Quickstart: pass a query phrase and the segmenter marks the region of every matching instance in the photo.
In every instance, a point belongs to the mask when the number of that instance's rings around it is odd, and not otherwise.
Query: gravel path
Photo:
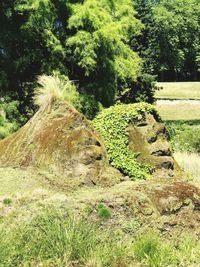
[[[170,99],[172,100],[164,99],[160,99],[156,101],[156,104],[161,105],[170,105],[185,104],[200,105],[200,100],[176,100]]]

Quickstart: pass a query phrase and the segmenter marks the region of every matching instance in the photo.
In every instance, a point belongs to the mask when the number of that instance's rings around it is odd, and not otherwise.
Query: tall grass
[[[34,100],[36,105],[41,106],[47,103],[51,103],[57,100],[59,101],[64,100],[68,101],[69,103],[73,105],[77,100],[79,95],[73,82],[67,79],[62,79],[56,76],[54,76],[40,75],[37,80],[38,86],[35,90],[35,95]]]
[[[31,203],[31,206],[24,208],[7,217],[0,221],[0,266],[5,267],[26,267],[30,266],[55,267],[108,267],[149,266],[151,267],[188,266],[192,263],[199,262],[200,258],[199,251],[199,243],[193,238],[187,238],[174,242],[164,243],[157,233],[146,233],[135,239],[119,231],[115,231],[104,227],[101,221],[92,222],[89,218],[84,217],[80,218],[75,218],[59,208],[52,206],[42,204],[36,205]]]
[[[180,166],[189,174],[191,175],[191,176],[194,180],[199,182],[200,180],[200,155],[196,153],[180,152],[176,152],[174,155],[175,159]]]
[[[4,267],[23,266],[71,266],[84,266],[94,261],[102,266],[110,266],[122,258],[126,253],[126,246],[120,241],[116,235],[111,235],[99,229],[97,224],[90,222],[86,219],[79,219],[69,216],[57,208],[48,206],[38,206],[16,217],[10,219],[1,224],[0,229],[0,236],[1,240],[0,245],[0,266]]]
[[[80,112],[84,114],[88,119],[93,119],[100,110],[104,107],[97,101],[93,95],[89,95],[85,93],[79,93],[76,88],[75,84],[71,81],[65,76],[60,77],[56,76],[51,76],[43,75],[38,77],[37,84],[38,82],[38,87],[36,87],[35,92],[34,101],[36,105],[40,107],[44,105],[50,104],[56,101],[61,101],[65,100],[66,101],[73,106]]]

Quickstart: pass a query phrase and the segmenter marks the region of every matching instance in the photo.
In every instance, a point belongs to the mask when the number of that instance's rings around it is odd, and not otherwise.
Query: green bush
[[[5,205],[9,205],[8,206],[12,204],[12,199],[8,198],[5,198],[3,201],[4,206]]]
[[[181,123],[182,122],[178,123],[168,123],[167,127],[170,135],[172,146],[174,151],[179,152],[179,151],[184,152],[195,152],[200,153],[200,127],[198,126],[194,126],[187,124],[183,122]]]
[[[0,103],[0,139],[2,139],[4,138],[13,132],[17,130],[22,122],[22,117],[21,117],[18,109],[19,107],[19,102],[17,101],[6,102],[5,100],[1,100]]]
[[[136,104],[131,104],[125,105],[121,104],[105,109],[93,120],[93,124],[97,131],[103,136],[111,164],[125,174],[128,175],[134,179],[144,179],[148,178],[151,171],[151,167],[140,163],[136,159],[137,155],[132,152],[128,147],[129,142],[128,137],[127,128],[130,122],[138,121],[137,120],[139,117],[144,116],[145,112],[149,112],[153,114],[158,117],[158,115],[155,109],[152,105],[145,103],[138,103]]]
[[[82,113],[87,117],[85,118],[92,120],[102,109],[103,111],[103,107],[100,102],[97,101],[93,95],[84,94],[80,94],[79,97],[79,99],[77,105],[75,103],[75,107],[79,110],[78,111]]]

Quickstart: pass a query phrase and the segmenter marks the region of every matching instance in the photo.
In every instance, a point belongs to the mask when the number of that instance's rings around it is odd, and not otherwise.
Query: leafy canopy
[[[139,57],[131,48],[129,43],[133,35],[138,35],[143,25],[135,17],[135,13],[132,2],[131,0],[118,0],[114,1],[108,0],[104,0],[100,1],[96,0],[87,0],[81,3],[71,5],[72,13],[69,19],[69,23],[68,28],[72,31],[72,36],[66,40],[66,44],[69,49],[69,53],[74,55],[73,60],[74,64],[81,68],[85,75],[94,79],[95,89],[94,95],[95,94],[102,99],[104,103],[108,105],[112,103],[119,87],[120,83],[124,83],[128,80],[135,81],[140,71],[140,67],[141,61]]]

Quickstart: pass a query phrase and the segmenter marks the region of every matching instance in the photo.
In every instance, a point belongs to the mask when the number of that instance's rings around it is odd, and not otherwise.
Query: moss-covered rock
[[[101,181],[99,177],[103,175],[105,184],[114,184],[119,177],[117,171],[110,170],[108,162],[106,150],[100,136],[93,128],[83,115],[78,112],[66,102],[54,102],[52,105],[44,105],[27,124],[15,133],[0,142],[0,166],[24,167],[31,166],[39,168],[62,177],[75,178],[80,179],[80,183],[95,184]]]
[[[135,123],[130,123],[128,128],[129,140],[129,147],[134,153],[138,153],[137,161],[144,163],[149,164],[154,167],[155,175],[161,175],[166,177],[170,176],[174,176],[174,171],[177,173],[179,169],[174,160],[172,154],[171,147],[169,141],[169,136],[165,126],[157,117],[152,114],[145,113],[142,119]]]
[[[146,103],[136,103],[138,104],[121,105],[117,105],[101,112],[94,120],[94,125],[104,138],[109,157],[111,164],[127,175],[135,179],[147,178],[153,171],[162,176],[173,176],[174,167],[175,165],[170,146],[168,141],[169,137],[165,126],[161,121],[157,112],[153,106]]]

